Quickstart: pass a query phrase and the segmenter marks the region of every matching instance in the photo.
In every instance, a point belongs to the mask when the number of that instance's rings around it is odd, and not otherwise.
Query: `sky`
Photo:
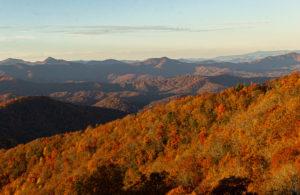
[[[99,60],[108,58],[135,60],[166,56],[174,58],[203,58],[227,55],[239,54],[257,51],[280,50],[300,50],[300,0],[294,0],[165,0],[0,0],[0,59],[13,58],[21,58],[27,60],[41,60],[49,56],[62,59],[75,60]]]

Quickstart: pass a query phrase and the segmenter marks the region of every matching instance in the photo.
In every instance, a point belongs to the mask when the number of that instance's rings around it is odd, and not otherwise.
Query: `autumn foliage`
[[[211,193],[238,193],[249,192],[262,194],[267,193],[275,193],[282,194],[300,191],[300,73],[296,73],[261,85],[239,86],[234,88],[230,88],[218,94],[205,94],[197,96],[180,98],[127,117],[93,128],[89,128],[83,131],[39,139],[25,145],[20,145],[9,150],[0,150],[0,185],[3,193],[38,194],[96,194],[101,191],[110,194],[179,194],[192,193],[196,194]]]

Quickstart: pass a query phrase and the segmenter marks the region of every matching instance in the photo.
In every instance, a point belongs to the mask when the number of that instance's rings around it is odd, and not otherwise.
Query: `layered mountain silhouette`
[[[233,74],[243,76],[247,75],[249,76],[253,75],[253,74],[257,76],[261,75],[268,76],[278,76],[282,75],[287,74],[291,71],[300,69],[300,54],[296,53],[290,53],[288,54],[268,57],[250,62],[237,63],[223,62],[211,62],[205,63],[205,61],[202,65],[209,68],[213,67],[221,69],[226,69],[226,71],[230,72]]]
[[[0,62],[0,71],[1,71],[17,79],[39,82],[55,82],[78,81],[108,82],[108,79],[111,74],[117,75],[132,74],[146,74],[154,76],[172,77],[185,74],[193,74],[197,73],[203,75],[198,67],[201,67],[226,69],[226,73],[235,75],[236,76],[246,76],[250,77],[255,76],[278,76],[286,74],[293,70],[299,69],[299,53],[291,53],[278,56],[273,56],[249,62],[243,62],[237,63],[213,61],[212,60],[192,63],[185,62],[178,60],[170,59],[166,57],[149,59],[141,62],[128,62],[113,60],[113,59],[102,61],[73,61],[59,60],[52,58],[48,58],[44,61],[40,62],[27,62],[20,60],[10,59]]]
[[[277,56],[281,55],[285,55],[291,53],[300,53],[300,51],[298,50],[281,50],[277,51],[258,51],[250,53],[238,55],[220,56],[213,58],[209,59],[199,58],[184,58],[180,59],[181,61],[186,62],[202,62],[206,60],[211,60],[219,62],[226,62],[239,63],[250,62],[260,60],[267,57]]]
[[[233,86],[239,83],[246,83],[250,84],[252,82],[261,83],[268,79],[267,77],[263,77],[245,78],[228,75],[223,75],[206,77],[199,75],[184,75],[166,78],[166,77],[147,75],[128,74],[119,76],[117,75],[112,75],[108,78],[109,82],[105,83],[101,82],[75,82],[55,83],[35,82],[16,79],[7,75],[0,75],[0,102],[16,97],[29,96],[48,96],[63,101],[84,105],[102,107],[120,110],[129,113],[136,112],[152,102],[171,97],[176,96],[193,95],[205,92],[217,92],[227,87]]]
[[[81,106],[54,100],[47,97],[28,97],[24,98],[19,98],[0,104],[0,148],[5,148],[10,147],[33,140],[37,138],[49,136],[83,129],[90,125],[92,126],[98,124],[104,123],[124,116],[127,113],[111,109],[91,107]]]

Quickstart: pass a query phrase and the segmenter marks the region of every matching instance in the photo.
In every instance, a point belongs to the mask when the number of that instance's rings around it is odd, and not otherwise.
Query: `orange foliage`
[[[296,73],[270,82],[264,85],[252,85],[248,87],[230,88],[218,94],[207,94],[194,97],[185,97],[142,111],[136,115],[130,115],[125,118],[79,132],[37,140],[25,145],[20,145],[15,148],[0,151],[0,186],[3,192],[17,193],[22,190],[26,193],[44,192],[50,194],[73,194],[93,191],[93,189],[100,189],[110,190],[99,180],[115,187],[115,192],[146,194],[150,192],[154,194],[165,193],[171,190],[168,194],[203,193],[209,194],[213,190],[219,191],[231,184],[246,193],[248,184],[253,192],[263,194],[275,192],[279,194],[283,194],[300,186],[296,181],[300,181],[300,146],[299,142],[300,110],[300,74]]]
[[[225,106],[222,104],[218,105],[216,108],[217,118],[221,118],[223,115],[225,111]]]

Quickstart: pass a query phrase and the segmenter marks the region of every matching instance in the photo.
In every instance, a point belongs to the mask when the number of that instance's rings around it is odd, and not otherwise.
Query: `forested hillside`
[[[21,143],[25,143],[33,140],[37,138],[73,131],[80,130],[90,125],[92,126],[98,124],[103,123],[125,116],[125,112],[109,109],[75,105],[70,103],[66,103],[54,100],[47,97],[24,97],[11,100],[5,103],[0,104],[0,148],[6,148],[14,146]]]
[[[181,98],[167,103],[157,105],[152,108],[133,115],[93,128],[89,128],[83,131],[39,139],[25,145],[21,145],[9,150],[0,150],[0,185],[3,193],[38,194],[100,194],[175,194],[194,193],[199,194],[208,193],[223,194],[227,192],[241,193],[246,192],[285,194],[300,191],[300,73],[295,73],[288,76],[260,85],[253,84],[249,86],[237,85],[218,94],[206,94]]]

